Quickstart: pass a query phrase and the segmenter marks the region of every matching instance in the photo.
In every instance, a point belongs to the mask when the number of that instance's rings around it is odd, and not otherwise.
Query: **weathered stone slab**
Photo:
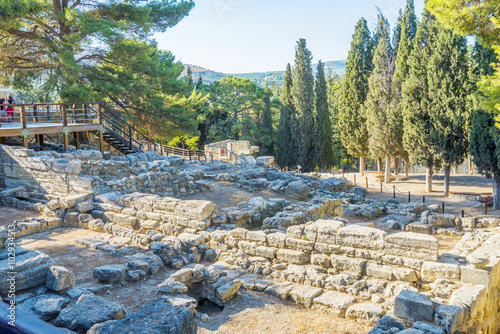
[[[437,261],[438,257],[438,240],[432,236],[428,235],[410,232],[402,232],[388,235],[385,239],[385,246],[384,250],[385,254],[431,261]]]
[[[338,292],[331,291],[325,293],[318,297],[314,298],[312,308],[320,310],[328,313],[337,317],[345,317],[345,313],[349,306],[353,304],[356,300],[353,296],[346,294]]]
[[[472,286],[465,286],[454,291],[451,296],[449,301],[449,305],[459,306],[467,310],[466,315],[469,319],[473,320],[480,314],[484,312],[484,308],[486,304],[487,292],[487,288],[482,285],[476,285]]]
[[[447,333],[454,333],[458,331],[459,327],[463,321],[464,311],[462,307],[451,305],[440,305],[435,309],[434,316],[434,322],[438,325],[444,327]]]
[[[323,291],[322,289],[308,286],[299,286],[290,291],[289,296],[292,301],[298,304],[303,305],[308,308],[311,307],[314,298],[320,295]]]
[[[337,232],[340,228],[344,227],[344,223],[340,221],[336,220],[319,220],[305,226],[304,230],[304,234],[307,240],[317,242],[336,245],[336,236]]]
[[[304,264],[308,263],[310,259],[308,254],[304,252],[293,250],[283,249],[281,249],[277,251],[277,259],[280,261],[296,264]]]
[[[436,279],[441,278],[448,279],[454,281],[460,281],[460,275],[461,271],[459,266],[454,264],[433,262],[424,262],[422,266],[421,273],[421,280],[424,282],[434,282]]]
[[[431,300],[426,296],[417,292],[408,289],[404,289],[395,297],[394,312],[396,316],[414,321],[427,321],[432,322],[434,317],[434,313],[433,304]]]
[[[390,281],[393,279],[393,268],[389,266],[385,265],[381,265],[374,263],[369,263],[366,267],[366,275],[372,277],[380,279],[384,279]]]
[[[182,217],[186,217],[194,219],[203,220],[207,219],[213,214],[216,207],[214,203],[210,201],[194,200],[185,200],[178,203],[175,207],[175,214]]]
[[[279,233],[272,233],[267,235],[267,239],[268,245],[274,247],[279,248],[283,248],[285,247],[287,235],[285,233],[281,233],[277,232]]]
[[[384,239],[387,233],[381,230],[364,226],[354,225],[350,225],[340,228],[337,233],[336,240],[338,245],[351,247],[358,248],[363,248],[375,250],[384,250]]]
[[[346,314],[347,318],[352,319],[358,322],[363,323],[374,325],[382,318],[385,313],[385,311],[383,307],[379,305],[371,303],[361,303],[352,305],[348,308]]]
[[[116,264],[114,265],[107,265],[95,268],[93,272],[93,277],[99,279],[99,281],[114,284],[124,282],[126,269],[125,265]]]
[[[73,271],[61,266],[51,266],[48,272],[46,284],[47,288],[53,291],[61,291],[72,288],[75,284],[75,279]]]
[[[288,299],[290,291],[292,290],[294,286],[292,283],[287,282],[283,283],[274,284],[265,289],[265,292],[276,297],[278,297],[284,300]]]
[[[331,264],[332,268],[336,270],[337,272],[348,271],[352,272],[361,276],[364,272],[367,261],[353,258],[348,258],[343,256],[337,255],[332,254],[330,258],[331,260]]]

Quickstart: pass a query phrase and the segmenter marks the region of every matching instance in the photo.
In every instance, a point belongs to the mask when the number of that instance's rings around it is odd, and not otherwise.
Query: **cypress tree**
[[[187,71],[187,79],[189,87],[193,88],[192,87],[194,86],[194,82],[192,77],[192,73],[193,73],[190,66],[188,66]]]
[[[200,90],[203,84],[203,80],[201,74],[198,78],[196,85],[196,90]]]
[[[429,89],[427,77],[427,62],[432,54],[433,48],[433,43],[436,37],[435,20],[428,11],[424,10],[422,21],[417,30],[414,41],[413,50],[408,59],[409,66],[407,79],[403,81],[402,90],[402,99],[403,121],[404,130],[403,137],[403,142],[405,150],[410,153],[414,161],[426,167],[426,192],[432,192],[432,176],[434,168],[439,167],[440,161],[435,157],[430,136],[432,126],[432,122],[429,108],[432,102],[429,98]]]
[[[327,87],[324,69],[324,63],[320,60],[317,67],[317,70],[315,86],[316,123],[316,139],[315,146],[316,162],[319,166],[321,170],[328,168],[332,165],[332,132],[331,115],[329,110],[327,94]]]
[[[292,92],[295,109],[297,114],[298,132],[297,142],[298,154],[298,163],[301,167],[303,171],[311,171],[314,167],[314,117],[313,113],[314,109],[314,79],[312,67],[312,54],[307,48],[305,39],[300,39],[297,43],[295,54],[295,60],[293,72],[293,81]]]
[[[349,154],[360,157],[360,173],[364,176],[364,159],[368,152],[368,133],[365,114],[362,108],[364,101],[365,103],[368,87],[367,83],[369,75],[372,69],[372,54],[373,42],[366,21],[363,17],[356,25],[346,64],[346,70],[340,94],[338,119],[342,137],[342,143],[348,149]]]
[[[268,84],[266,83],[263,100],[264,104],[264,108],[262,118],[262,123],[263,131],[261,140],[262,146],[260,151],[263,155],[272,156],[274,155],[273,127],[272,120],[271,102],[270,97],[271,93]]]
[[[460,37],[451,31],[438,24],[438,35],[434,47],[434,52],[428,60],[428,74],[429,96],[431,102],[429,106],[432,124],[431,131],[431,142],[438,157],[443,163],[445,175],[443,196],[447,198],[449,190],[451,164],[461,164],[464,160],[468,149],[467,126],[467,97],[470,90],[468,82],[467,45],[465,37]]]
[[[405,177],[409,178],[409,156],[403,144],[403,134],[404,130],[403,123],[402,96],[402,86],[404,81],[409,75],[409,57],[413,49],[413,44],[417,28],[417,18],[415,14],[414,4],[413,0],[408,0],[403,15],[400,22],[400,36],[397,43],[394,43],[395,53],[396,53],[395,64],[392,87],[393,91],[393,97],[391,105],[392,113],[395,117],[394,121],[396,125],[395,130],[397,146],[394,155],[405,159]],[[396,169],[398,168],[396,163]]]
[[[473,157],[473,161],[480,173],[484,175],[488,178],[493,178],[493,206],[495,210],[500,209],[500,131],[495,124],[495,114],[490,111],[481,109],[479,92],[477,90],[474,94],[474,109],[471,124],[470,147],[470,153]],[[493,50],[476,42],[473,51],[472,58],[473,62],[472,66],[471,81],[477,82],[481,76],[492,75],[494,71],[491,65],[496,61],[496,56]]]
[[[396,136],[398,124],[394,121],[395,117],[390,106],[392,98],[392,79],[394,64],[391,44],[389,38],[389,22],[380,14],[377,30],[378,39],[379,41],[373,57],[373,71],[369,79],[369,89],[367,99],[364,105],[366,114],[368,131],[370,135],[369,145],[370,151],[374,156],[386,156],[385,175],[385,182],[390,183],[391,157],[395,153],[398,139]]]
[[[296,138],[294,132],[295,117],[296,117],[292,93],[292,72],[290,64],[287,64],[284,80],[284,84],[281,99],[280,117],[277,134],[277,164],[282,168],[289,167],[289,168],[296,164],[297,160],[297,155]]]

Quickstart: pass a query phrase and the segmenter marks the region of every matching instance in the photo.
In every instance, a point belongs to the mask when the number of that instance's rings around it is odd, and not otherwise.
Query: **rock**
[[[75,284],[75,280],[74,273],[70,270],[64,267],[60,266],[51,266],[48,273],[47,278],[46,284],[47,288],[53,291],[61,291],[72,288]]]
[[[322,289],[313,287],[305,286],[299,286],[290,291],[289,298],[293,301],[298,304],[304,305],[305,307],[310,308],[313,302],[313,299],[321,294],[323,291]]]
[[[379,229],[356,225],[349,225],[339,229],[337,233],[337,244],[343,246],[353,247],[358,248],[364,248],[374,250],[384,250],[384,238],[386,237],[387,233]]]
[[[11,267],[7,259],[0,261],[0,294],[8,294],[10,287],[9,272],[17,272],[15,282],[16,292],[43,285],[46,283],[49,267],[56,265],[55,261],[49,256],[43,253],[37,251],[33,251],[17,256],[16,255],[15,268]]]
[[[57,295],[46,294],[48,295],[41,295],[27,300],[20,304],[19,303],[19,308],[33,314],[42,320],[47,321],[52,319],[57,316],[60,312],[70,301],[70,299],[61,297]]]
[[[415,329],[411,328],[407,328],[409,329],[406,329],[402,331],[396,332],[399,334],[426,334],[426,333],[420,330]]]
[[[308,195],[309,195],[309,189],[307,185],[302,181],[294,181],[290,183],[284,188],[284,193],[289,196],[298,200],[302,201],[306,200]]]
[[[354,258],[349,258],[342,256],[333,254],[330,256],[331,260],[331,265],[334,270],[338,273],[345,271],[348,271],[360,275],[364,274],[365,268],[367,262],[368,261]]]
[[[135,260],[129,261],[127,264],[127,268],[131,270],[141,270],[147,273],[149,272],[149,264],[145,261],[144,261],[136,259]]]
[[[349,295],[338,292],[331,291],[325,293],[320,296],[313,299],[312,308],[320,310],[328,313],[334,316],[339,317],[345,317],[346,311],[350,305],[357,301],[355,298]]]
[[[413,325],[413,329],[419,330],[426,334],[445,334],[445,332],[443,328],[435,325],[424,322],[415,322]]]
[[[204,237],[200,235],[185,233],[181,233],[177,238],[181,241],[190,246],[195,246],[195,247],[203,243]]]
[[[146,254],[138,253],[130,257],[131,261],[137,260],[145,262],[149,265],[149,271],[145,271],[148,273],[152,275],[158,273],[160,269],[164,267],[164,263],[160,257],[158,255],[154,254]]]
[[[433,262],[424,262],[422,266],[421,273],[421,280],[424,282],[434,282],[436,279],[441,278],[448,279],[454,281],[460,281],[460,275],[461,271],[459,266],[454,264]]]
[[[393,270],[391,266],[384,265],[380,265],[375,263],[371,263],[367,265],[366,270],[366,275],[372,277],[389,281],[391,281],[393,276]]]
[[[445,328],[446,333],[455,333],[458,329],[463,320],[464,315],[463,308],[458,306],[448,305],[440,305],[435,309],[434,316],[434,323]]]
[[[194,314],[188,309],[181,307],[177,308],[168,303],[166,296],[159,296],[151,302],[143,306],[137,311],[129,315],[124,320],[110,321],[95,325],[86,334],[104,334],[127,333],[143,333],[146,331],[150,333],[188,334],[196,334],[197,328],[194,318]]]
[[[236,163],[238,164],[251,165],[255,165],[257,162],[255,158],[254,157],[241,154],[239,155],[238,155]]]
[[[394,313],[396,316],[414,321],[426,321],[433,322],[433,317],[434,311],[432,301],[426,296],[420,293],[409,290],[403,290],[396,296],[395,300],[394,309]]]
[[[374,325],[380,320],[385,313],[385,311],[383,307],[379,305],[370,303],[361,303],[352,305],[348,308],[346,314],[347,318],[353,319],[358,322],[363,323]]]
[[[400,267],[396,267],[398,268],[394,268],[393,273],[397,281],[413,282],[417,281],[417,277],[415,271],[412,269]]]
[[[93,325],[109,320],[119,320],[125,317],[126,313],[121,305],[111,302],[97,296],[84,294],[80,297],[76,303],[67,307],[60,312],[54,323],[57,327],[65,327],[80,332],[84,332],[90,329]]]
[[[75,287],[72,288],[65,292],[71,299],[78,298],[83,294],[90,294],[92,293],[88,290]]]
[[[294,288],[293,284],[288,282],[284,282],[286,283],[280,283],[272,285],[265,289],[265,292],[276,297],[278,297],[284,300],[288,299],[290,291]]]
[[[470,319],[475,319],[480,313],[484,312],[484,305],[486,305],[487,292],[487,288],[482,285],[475,285],[473,286],[465,286],[458,289],[453,292],[449,300],[449,305],[453,305],[462,307],[468,311],[466,315]]]
[[[276,256],[279,261],[291,263],[296,264],[305,264],[309,262],[309,254],[305,252],[293,250],[283,249],[279,249]]]
[[[183,294],[187,292],[188,288],[183,283],[169,279],[166,279],[165,281],[158,285],[158,294]]]
[[[273,166],[274,160],[274,156],[261,156],[256,159],[256,164],[265,168],[270,168]]]
[[[214,203],[210,201],[196,200],[185,200],[179,202],[175,207],[175,214],[181,217],[188,217],[193,219],[202,220],[208,219],[214,212],[216,207]]]
[[[94,210],[94,202],[92,201],[83,201],[85,202],[80,202],[75,205],[75,210],[79,212],[80,213],[90,212],[90,211]]]
[[[424,260],[431,261],[437,261],[438,257],[438,240],[434,237],[428,235],[411,232],[403,232],[386,235],[384,251],[386,255],[391,255]]]
[[[216,295],[217,299],[218,299],[224,303],[233,298],[234,297],[241,286],[242,282],[239,280],[233,280],[233,281],[223,285],[217,288],[216,293]]]
[[[193,269],[191,268],[184,268],[179,270],[172,274],[169,278],[170,280],[180,282],[186,285],[190,285],[189,284],[193,278]]]
[[[365,198],[367,193],[367,189],[362,187],[354,187],[352,189],[351,187],[351,192],[352,192],[356,195]]]
[[[111,283],[115,284],[123,282],[125,278],[126,269],[125,265],[116,264],[114,265],[107,265],[99,267],[94,269],[93,273],[93,277],[99,279],[99,281],[107,283]]]
[[[167,295],[166,294],[165,299],[167,302],[175,307],[179,307],[186,308],[192,311],[192,312],[196,312],[196,308],[198,304],[197,300],[193,298],[186,295],[179,294],[177,295]]]

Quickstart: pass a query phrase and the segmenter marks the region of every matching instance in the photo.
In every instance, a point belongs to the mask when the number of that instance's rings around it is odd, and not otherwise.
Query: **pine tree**
[[[292,93],[292,87],[293,83],[292,78],[292,72],[290,64],[287,64],[284,80],[284,84],[281,96],[281,104],[280,117],[277,135],[277,164],[282,168],[295,166],[297,162],[297,151],[295,131],[296,116]]]
[[[196,85],[196,90],[200,90],[203,84],[203,80],[201,74],[198,78]]]
[[[426,191],[430,193],[432,190],[432,181],[433,169],[439,167],[440,162],[434,154],[433,148],[431,144],[431,135],[432,122],[429,108],[432,102],[429,98],[429,93],[427,63],[433,51],[433,45],[436,38],[436,24],[435,20],[428,11],[424,11],[422,21],[417,30],[414,40],[413,50],[408,59],[409,68],[408,71],[408,77],[404,80],[402,88],[402,102],[404,134],[403,135],[403,142],[405,150],[410,153],[414,161],[426,167]],[[398,56],[401,56],[401,51]]]
[[[327,87],[324,69],[324,64],[320,59],[317,68],[315,87],[316,123],[315,121],[316,129],[315,153],[316,157],[315,161],[319,165],[320,169],[329,168],[332,164],[332,132],[331,115],[329,110],[327,94]]]
[[[292,92],[295,109],[297,113],[298,129],[297,148],[298,146],[298,164],[301,166],[302,170],[307,172],[313,170],[314,166],[314,114],[314,79],[312,67],[312,53],[306,48],[306,39],[300,39],[297,43],[295,54],[295,62],[293,72],[294,73]]]
[[[379,42],[375,51],[373,61],[373,71],[369,79],[369,89],[367,99],[364,105],[366,114],[368,131],[370,135],[369,145],[372,156],[386,156],[385,177],[385,182],[389,184],[391,175],[391,156],[393,156],[397,148],[397,123],[390,107],[392,96],[392,79],[394,67],[391,44],[389,38],[389,22],[380,14],[377,32]]]
[[[470,147],[470,153],[479,172],[489,178],[493,178],[493,207],[495,210],[500,209],[500,130],[495,124],[495,114],[481,107],[480,99],[481,99],[480,93],[476,91],[473,95],[474,99],[474,109],[471,124]],[[496,55],[492,49],[481,45],[480,43],[476,42],[473,50],[472,61],[471,81],[477,82],[481,76],[492,75],[494,71],[491,65],[496,61]]]
[[[194,82],[192,77],[192,73],[193,73],[190,66],[188,66],[187,69],[187,75],[186,75],[189,87],[193,87],[194,86]]]
[[[362,108],[366,98],[368,87],[367,83],[369,75],[372,69],[372,52],[373,42],[366,21],[363,17],[356,26],[346,64],[346,70],[340,94],[338,119],[342,137],[342,142],[350,154],[360,157],[360,173],[364,176],[364,159],[368,152],[368,131],[366,125],[366,118]]]
[[[467,108],[467,97],[470,91],[468,80],[467,44],[465,37],[460,37],[451,31],[438,24],[438,35],[434,47],[434,52],[428,60],[428,79],[430,103],[429,107],[432,124],[431,131],[431,142],[438,157],[443,163],[445,175],[443,196],[447,198],[449,191],[451,164],[460,164],[464,161],[468,147]]]
[[[273,127],[272,119],[271,102],[271,93],[268,84],[266,83],[264,91],[264,98],[263,96],[264,108],[262,118],[262,136],[261,141],[262,145],[260,151],[262,155],[270,156],[274,155]]]
[[[409,57],[413,48],[413,44],[417,28],[417,19],[415,13],[414,4],[413,0],[408,0],[404,12],[403,16],[398,24],[400,24],[400,36],[397,43],[393,44],[396,56],[392,87],[393,89],[393,99],[390,107],[392,113],[395,117],[394,121],[396,125],[395,130],[397,147],[394,154],[396,158],[405,158],[405,170],[406,178],[409,178],[409,155],[403,144],[403,130],[402,89],[403,82],[409,75]],[[396,163],[396,169],[398,168]]]

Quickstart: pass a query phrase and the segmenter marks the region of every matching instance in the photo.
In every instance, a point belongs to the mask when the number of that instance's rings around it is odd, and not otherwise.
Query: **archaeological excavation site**
[[[140,333],[408,333],[452,334],[457,333],[500,334],[500,232],[497,218],[462,218],[441,212],[440,206],[393,199],[382,201],[368,198],[366,190],[337,175],[304,174],[276,169],[273,158],[242,155],[230,161],[186,157],[146,152],[104,158],[99,150],[37,151],[23,147],[0,145],[0,208],[2,223],[0,234],[0,292],[3,300],[2,317],[8,320],[9,306],[15,305],[16,326],[21,327],[35,323],[40,333],[87,333],[91,334]]]

